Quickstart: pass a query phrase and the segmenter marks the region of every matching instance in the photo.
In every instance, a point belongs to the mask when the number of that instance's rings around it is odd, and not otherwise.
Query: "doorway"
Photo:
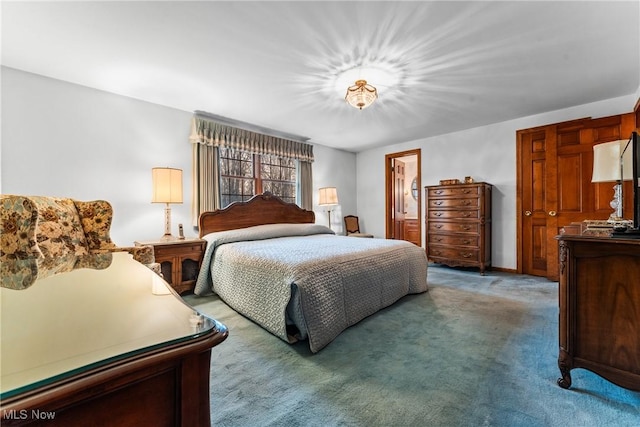
[[[404,240],[414,243],[418,246],[422,246],[422,237],[421,214],[422,208],[421,185],[421,149],[414,149],[385,155],[385,237],[389,239]]]

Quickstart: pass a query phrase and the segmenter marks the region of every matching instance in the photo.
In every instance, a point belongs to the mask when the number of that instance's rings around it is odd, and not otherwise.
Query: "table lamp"
[[[153,190],[152,203],[166,203],[165,212],[165,231],[163,236],[161,237],[161,241],[173,240],[174,238],[171,234],[171,209],[170,204],[175,203],[183,203],[182,182],[182,169],[163,167],[152,168],[152,182]]]
[[[615,182],[614,187],[614,196],[609,205],[614,209],[607,221],[615,223],[622,220],[623,213],[622,192],[622,180],[632,180],[632,169],[630,156],[625,156],[624,160],[620,158],[628,140],[620,140],[598,144],[593,146],[593,152],[594,156],[592,180],[593,183]]]

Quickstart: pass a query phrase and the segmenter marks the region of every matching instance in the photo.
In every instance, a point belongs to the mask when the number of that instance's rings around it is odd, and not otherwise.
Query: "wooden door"
[[[552,210],[550,204],[547,200],[548,186],[547,177],[548,173],[547,169],[555,165],[550,165],[555,157],[555,142],[553,133],[550,127],[529,131],[524,131],[519,134],[520,147],[522,151],[522,160],[521,164],[522,176],[522,206],[520,210],[522,229],[522,249],[521,260],[523,273],[539,276],[547,276],[547,260],[550,256],[549,252],[547,232],[547,212]]]
[[[558,247],[556,239],[563,226],[589,219],[607,219],[612,210],[609,205],[612,195],[612,183],[591,183],[593,156],[593,145],[614,140],[626,138],[634,128],[634,114],[626,114],[597,119],[583,119],[524,130],[517,132],[519,165],[518,214],[520,243],[519,247],[518,268],[521,273],[547,277],[552,280],[558,280]],[[625,212],[630,210],[630,200],[625,200]]]
[[[405,163],[398,159],[394,159],[393,179],[394,183],[393,188],[393,223],[394,223],[392,239],[400,240],[404,240],[405,206],[404,194],[405,184]]]
[[[420,191],[417,192],[417,218],[416,225],[410,234],[405,234],[406,222],[404,206],[405,190],[403,182],[405,178],[405,163],[403,163],[403,159],[407,162],[416,160],[416,171],[415,184],[418,189],[421,188],[421,149],[415,149],[406,151],[388,154],[385,155],[385,238],[390,239],[400,239],[405,240],[409,239],[419,245],[421,244],[422,228],[422,195]],[[402,166],[397,172],[398,166]],[[402,178],[397,178],[400,174]]]

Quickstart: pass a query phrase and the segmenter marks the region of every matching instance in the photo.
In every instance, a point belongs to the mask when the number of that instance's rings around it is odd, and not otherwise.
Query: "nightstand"
[[[193,291],[203,257],[206,246],[206,241],[198,238],[187,238],[182,240],[177,239],[168,241],[136,241],[134,245],[150,245],[154,247],[155,261],[161,265],[161,269],[165,280],[169,283],[178,294],[189,291]]]

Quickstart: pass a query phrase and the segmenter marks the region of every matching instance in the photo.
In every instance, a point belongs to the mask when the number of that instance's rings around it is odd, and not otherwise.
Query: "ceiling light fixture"
[[[377,98],[377,89],[374,87],[368,84],[366,80],[356,80],[355,85],[348,87],[345,99],[352,106],[361,110],[371,105]]]

